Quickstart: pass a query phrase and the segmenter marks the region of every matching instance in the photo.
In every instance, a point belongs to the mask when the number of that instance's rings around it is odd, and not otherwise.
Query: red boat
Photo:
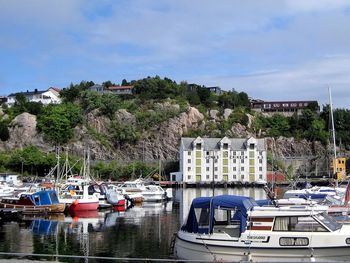
[[[97,202],[84,202],[81,200],[77,199],[76,198],[68,208],[69,213],[70,212],[85,211],[95,211],[98,209],[99,203]]]

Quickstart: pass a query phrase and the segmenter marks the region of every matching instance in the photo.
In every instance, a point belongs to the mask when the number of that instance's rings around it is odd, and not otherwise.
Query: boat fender
[[[73,205],[77,205],[79,202],[76,198],[72,203]]]

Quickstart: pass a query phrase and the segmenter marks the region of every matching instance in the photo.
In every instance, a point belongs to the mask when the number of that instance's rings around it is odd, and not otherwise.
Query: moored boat
[[[174,251],[177,258],[183,260],[222,261],[257,261],[261,262],[284,261],[343,261],[350,260],[350,226],[339,224],[324,212],[316,211],[312,208],[303,206],[290,208],[286,207],[258,207],[253,199],[248,197],[224,195],[213,197],[200,197],[193,200],[187,220],[176,236]]]
[[[36,210],[40,210],[44,212],[55,213],[60,213],[64,212],[65,208],[65,203],[60,203],[55,190],[44,190],[33,193],[24,193],[17,197],[13,197],[3,198],[0,203],[0,208],[24,209],[29,210],[35,211]]]

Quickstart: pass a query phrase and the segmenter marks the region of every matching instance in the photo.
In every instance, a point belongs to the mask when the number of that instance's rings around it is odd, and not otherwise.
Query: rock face
[[[224,110],[223,116],[225,120],[227,120],[233,111],[232,109],[227,108],[225,109]]]
[[[8,141],[4,142],[0,142],[0,150],[7,150],[16,148],[20,148],[31,145],[35,145],[44,151],[48,151],[53,150],[51,146],[44,142],[43,136],[37,132],[36,127],[37,121],[36,116],[28,113],[22,113],[15,118],[9,125],[9,131],[10,137]]]
[[[187,111],[182,113],[177,116],[162,123],[157,127],[155,127],[143,134],[139,142],[134,146],[127,146],[126,149],[121,149],[124,153],[126,159],[132,159],[149,160],[161,158],[164,159],[175,159],[178,157],[179,143],[182,136],[190,129],[194,129],[199,127],[204,119],[204,116],[196,108],[190,107]]]
[[[114,118],[117,122],[123,123],[127,123],[131,125],[135,124],[136,123],[136,119],[135,116],[130,113],[126,110],[124,109],[120,109],[115,113]]]
[[[102,115],[98,109],[96,109],[87,114],[86,121],[87,119],[87,124],[97,132],[100,133],[107,133],[111,122],[110,119],[105,116]]]
[[[266,141],[267,145],[267,149],[272,152],[275,156],[279,156],[280,158],[301,157],[308,157],[313,156],[326,155],[326,151],[323,145],[319,142],[310,142],[304,139],[302,140],[296,140],[293,138],[280,137],[276,139],[272,138],[267,138]]]
[[[92,159],[115,159],[124,161],[135,160],[152,160],[160,158],[164,159],[173,160],[178,158],[179,143],[182,136],[192,130],[200,129],[204,130],[206,119],[195,107],[188,107],[187,111],[181,113],[176,116],[142,132],[139,141],[134,145],[125,144],[117,146],[113,144],[113,140],[111,140],[110,129],[112,121],[107,117],[100,114],[98,110],[91,111],[86,117],[86,124],[79,126],[74,129],[74,137],[68,145],[74,153],[81,155],[85,147],[89,145]],[[36,131],[36,116],[26,113],[22,113],[11,122],[9,126],[10,139],[5,142],[0,142],[0,150],[9,150],[24,147],[30,145],[35,145],[43,151],[53,151],[55,147],[44,140],[44,136]],[[266,139],[267,150],[280,159],[285,159],[297,157],[314,156],[326,156],[326,151],[321,143],[281,137],[277,139],[271,138]],[[125,110],[118,110],[113,117],[113,121],[121,122],[127,125],[133,125],[137,122],[134,115]],[[245,126],[235,122],[228,133],[228,137],[236,137],[245,138],[253,136]],[[171,107],[178,111],[178,105],[164,105],[160,104],[156,106],[157,110],[167,110]],[[209,123],[221,121],[217,118],[218,112],[211,112],[218,120],[209,120]],[[223,118],[228,118],[230,111],[225,111]]]
[[[209,117],[213,120],[218,120],[219,111],[217,110],[210,110],[209,113]]]

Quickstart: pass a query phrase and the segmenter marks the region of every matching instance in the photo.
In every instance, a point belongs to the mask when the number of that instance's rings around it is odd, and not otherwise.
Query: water
[[[133,207],[123,212],[116,212],[109,210],[83,214],[73,218],[68,215],[54,215],[47,218],[39,217],[25,217],[21,220],[11,221],[0,221],[0,252],[7,252],[33,254],[51,254],[107,257],[128,258],[145,258],[170,259],[170,246],[173,235],[178,230],[185,219],[189,209],[192,199],[199,196],[212,196],[212,189],[204,188],[174,189],[174,200],[166,203],[145,203],[140,206]],[[215,190],[215,195],[224,194],[232,194],[250,196],[256,199],[266,199],[265,191],[260,188],[221,188]],[[59,261],[72,262],[113,262],[99,259],[85,259],[60,258]],[[53,257],[43,257],[40,259],[51,260],[57,260]],[[29,258],[38,260],[38,256]]]

